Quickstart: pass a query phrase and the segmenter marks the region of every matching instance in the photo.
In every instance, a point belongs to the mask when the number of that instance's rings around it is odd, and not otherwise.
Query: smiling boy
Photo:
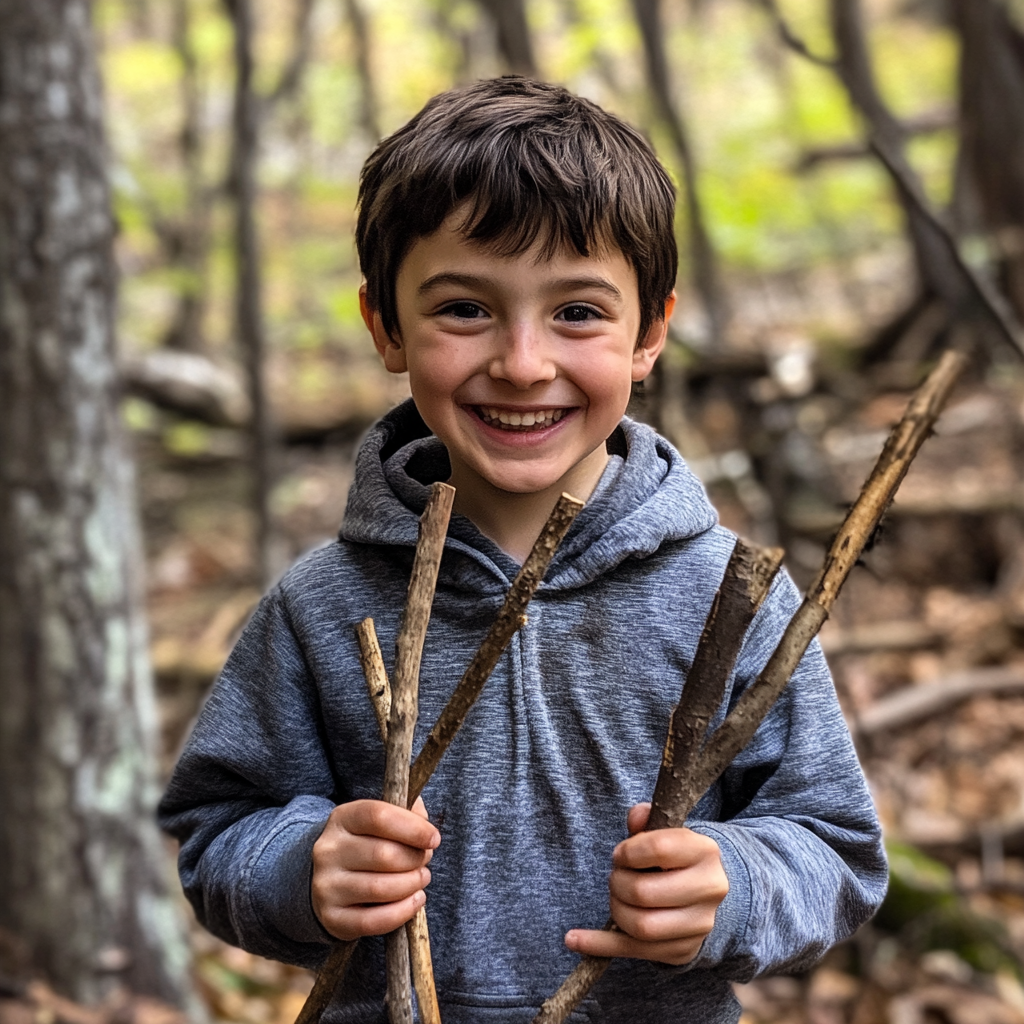
[[[182,840],[181,879],[202,921],[221,936],[258,953],[312,966],[322,961],[332,937],[381,936],[409,919],[428,893],[437,984],[445,1022],[528,1022],[582,952],[618,957],[577,1013],[592,1022],[735,1021],[739,1012],[728,983],[766,971],[805,967],[869,916],[885,892],[885,870],[878,825],[818,647],[813,647],[753,741],[699,803],[689,828],[642,832],[670,714],[732,545],[694,477],[667,441],[623,416],[633,383],[646,378],[665,342],[676,268],[672,186],[644,139],[617,118],[557,87],[510,77],[443,94],[375,150],[363,171],[357,240],[363,272],[362,313],[388,371],[409,374],[412,398],[373,427],[361,449],[339,540],[302,560],[264,600],[232,654],[189,741],[161,807],[165,827]],[[396,632],[421,510],[434,480],[450,480],[457,493],[421,668],[419,745],[481,639],[561,491],[587,500],[531,605],[530,622],[516,637],[413,812],[379,802],[383,756],[360,670],[354,625],[372,614],[386,651]],[[327,1021],[383,1021],[382,941],[363,941]],[[727,706],[758,673],[798,598],[785,578],[777,583],[750,631],[728,691]],[[598,930],[610,910],[621,931]]]

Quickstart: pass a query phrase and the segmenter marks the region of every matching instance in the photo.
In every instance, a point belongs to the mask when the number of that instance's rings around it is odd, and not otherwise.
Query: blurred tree
[[[478,0],[480,5],[494,21],[497,33],[498,48],[509,71],[520,74],[534,76],[538,74],[526,13],[524,0]]]
[[[372,143],[376,144],[382,136],[379,120],[376,84],[371,70],[370,49],[370,34],[366,16],[358,0],[343,0],[346,19],[352,32],[355,54],[355,61],[360,83],[359,121],[361,126]]]
[[[155,826],[155,715],[137,575],[141,561],[129,458],[120,427],[113,330],[115,279],[112,245],[114,231],[105,172],[107,162],[88,0],[0,0],[0,597],[0,926],[25,943],[34,967],[71,997],[95,1002],[119,983],[183,1006],[188,998],[188,951],[175,902],[168,893],[164,848]]]
[[[954,0],[952,7],[954,23],[961,40],[959,75],[960,97],[961,163],[978,217],[995,243],[1002,288],[1020,318],[1024,318],[1024,36],[1012,21],[1004,5],[993,0]]]

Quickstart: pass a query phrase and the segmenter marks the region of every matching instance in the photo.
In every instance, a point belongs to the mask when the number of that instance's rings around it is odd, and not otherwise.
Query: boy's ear
[[[632,369],[632,381],[637,382],[645,379],[650,373],[667,340],[668,325],[676,303],[676,293],[674,289],[665,302],[664,314],[662,318],[653,322],[634,350]]]
[[[380,313],[370,307],[367,298],[367,287],[364,281],[359,290],[359,302],[361,316],[373,338],[374,344],[382,359],[387,370],[393,373],[402,373],[408,370],[404,347],[400,344],[400,339],[393,337],[385,330]]]

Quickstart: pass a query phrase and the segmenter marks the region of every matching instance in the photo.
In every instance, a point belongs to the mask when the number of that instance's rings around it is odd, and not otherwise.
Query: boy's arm
[[[317,693],[278,589],[264,598],[233,651],[181,755],[158,811],[162,827],[180,841],[179,870],[184,889],[200,921],[218,936],[258,954],[311,967],[320,963],[331,940],[315,917],[309,898],[313,846],[339,799],[321,735],[323,727]]]

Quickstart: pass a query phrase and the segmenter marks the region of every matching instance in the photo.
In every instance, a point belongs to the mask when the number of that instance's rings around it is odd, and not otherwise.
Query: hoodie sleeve
[[[819,643],[815,640],[748,747],[734,761],[721,778],[718,821],[699,821],[703,808],[699,804],[690,827],[718,841],[730,889],[718,912],[714,928],[690,968],[722,968],[732,980],[746,981],[759,974],[796,971],[810,966],[834,944],[848,937],[878,909],[887,889],[887,869],[880,827]],[[799,595],[788,575],[778,582],[753,625],[740,656],[731,704],[758,675],[799,603]]]
[[[311,850],[335,805],[334,780],[323,745],[317,693],[278,590],[265,597],[235,647],[202,712],[178,762],[158,811],[162,827],[180,841],[179,871],[184,889],[200,921],[215,935],[260,955],[313,968],[321,962],[331,939],[315,917],[310,900]]]

